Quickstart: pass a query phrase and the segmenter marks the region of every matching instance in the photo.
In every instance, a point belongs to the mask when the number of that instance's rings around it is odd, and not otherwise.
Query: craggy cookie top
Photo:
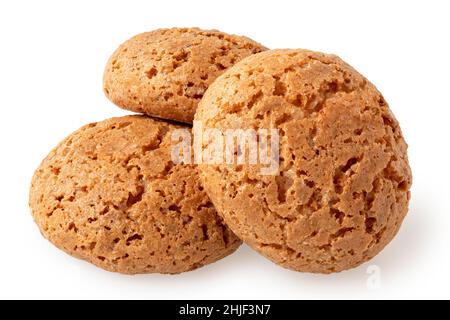
[[[171,160],[171,134],[178,126],[141,116],[126,116],[86,125],[62,141],[47,157],[38,168],[33,178],[30,194],[30,205],[35,220],[44,236],[57,246],[72,255],[89,261],[107,270],[130,274],[155,272],[164,273],[177,273],[194,269],[215,261],[231,253],[240,245],[240,241],[221,221],[199,182],[195,165],[175,165]]]
[[[406,213],[410,196],[411,174],[407,158],[407,147],[398,124],[382,96],[373,85],[351,67],[336,56],[303,50],[273,50],[251,56],[231,68],[210,86],[199,106],[194,125],[195,131],[202,123],[203,129],[214,128],[224,130],[235,128],[251,129],[270,128],[279,129],[279,169],[274,175],[261,175],[260,165],[204,164],[200,166],[204,186],[218,211],[232,230],[255,249],[278,264],[294,270],[325,273],[341,271],[358,265],[374,256],[395,236]],[[205,140],[202,147],[207,148],[210,140]]]
[[[263,46],[245,37],[230,35],[214,30],[202,30],[195,28],[174,28],[172,29],[160,29],[135,36],[124,43],[116,50],[107,64],[104,75],[104,92],[110,100],[122,108],[162,118],[189,123],[192,122],[197,106],[205,91],[212,82],[228,68],[249,55],[266,50]]]

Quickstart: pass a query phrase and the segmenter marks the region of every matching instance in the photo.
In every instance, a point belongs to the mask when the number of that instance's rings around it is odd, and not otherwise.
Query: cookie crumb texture
[[[280,136],[280,165],[278,175],[262,177],[259,166],[201,165],[201,174],[205,188],[225,221],[234,232],[255,249],[278,264],[294,270],[318,273],[337,272],[354,267],[375,256],[396,234],[407,212],[412,178],[407,158],[407,147],[398,124],[382,96],[373,85],[352,68],[336,56],[302,50],[275,50],[263,52],[245,59],[216,80],[200,103],[196,118],[203,123],[204,128],[278,128]]]
[[[86,125],[65,139],[50,153],[37,170],[32,180],[30,204],[34,218],[44,236],[61,249],[74,256],[91,262],[104,269],[127,274],[146,273],[177,273],[192,270],[220,259],[236,250],[241,242],[221,221],[201,185],[197,176],[196,167],[188,165],[175,165],[170,161],[171,133],[177,126],[140,116],[126,116]]]
[[[223,33],[218,31],[182,28],[162,29],[140,34],[130,39],[120,46],[112,56],[107,64],[104,76],[104,91],[107,97],[115,104],[125,109],[161,118],[189,123],[192,123],[197,106],[205,91],[212,82],[228,68],[249,55],[263,51],[264,47],[248,38]]]

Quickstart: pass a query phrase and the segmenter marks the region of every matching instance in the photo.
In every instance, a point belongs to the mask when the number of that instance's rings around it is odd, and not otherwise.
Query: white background
[[[450,207],[449,142],[450,89],[449,2],[445,1],[275,1],[89,1],[0,1],[0,95],[1,115],[0,198],[0,298],[103,298],[172,299],[221,298],[225,299],[258,298],[272,299],[333,298],[450,298]],[[238,252],[214,264],[189,273],[173,276],[155,275],[125,276],[106,272],[60,252],[42,238],[31,217],[28,205],[28,188],[33,172],[43,158],[60,140],[83,124],[125,114],[106,99],[102,92],[102,72],[108,57],[119,44],[134,34],[162,27],[194,26],[219,29],[225,32],[246,35],[271,48],[305,48],[337,54],[370,79],[384,95],[401,124],[407,142],[414,180],[409,213],[397,237],[383,252],[369,262],[353,270],[327,276],[297,273],[280,268],[243,246]],[[367,286],[367,268],[372,265],[379,266],[381,283],[379,287]]]

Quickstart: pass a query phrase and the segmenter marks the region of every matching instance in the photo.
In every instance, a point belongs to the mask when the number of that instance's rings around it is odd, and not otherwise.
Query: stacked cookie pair
[[[277,264],[298,271],[327,273],[341,271],[358,265],[376,255],[395,236],[407,211],[411,178],[405,143],[398,124],[381,95],[371,83],[338,57],[305,50],[269,50],[248,38],[197,29],[162,29],[136,36],[121,45],[108,61],[104,77],[104,91],[109,99],[121,108],[145,114],[110,119],[86,125],[62,141],[44,160],[33,177],[30,195],[30,204],[34,218],[44,236],[62,250],[110,271],[125,273],[180,273],[214,262],[234,252],[243,241]],[[261,174],[263,164],[258,162],[176,162],[173,156],[174,134],[181,129],[188,130],[195,117],[194,130],[204,127],[224,132],[229,129],[277,132],[277,150],[270,151],[277,169],[269,174]],[[209,148],[210,140],[194,141],[203,148]],[[251,151],[247,144],[240,152],[247,156]]]

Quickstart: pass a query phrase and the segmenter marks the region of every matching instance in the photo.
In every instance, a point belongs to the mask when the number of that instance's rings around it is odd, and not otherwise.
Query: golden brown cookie
[[[194,129],[216,128],[223,132],[229,128],[256,129],[276,128],[279,134],[279,168],[274,175],[262,175],[260,164],[228,165],[201,164],[200,169],[205,189],[228,226],[249,245],[276,263],[293,270],[322,273],[336,272],[355,267],[379,253],[395,236],[407,212],[412,178],[407,158],[407,148],[398,123],[382,96],[372,84],[337,56],[302,50],[271,50],[249,57],[231,68],[210,86],[198,107]],[[206,150],[211,140],[201,142]],[[245,146],[241,155],[249,150]]]
[[[107,97],[115,104],[125,109],[161,118],[189,123],[192,122],[197,106],[205,91],[214,80],[228,68],[249,55],[266,50],[263,46],[245,37],[231,35],[213,30],[203,30],[195,28],[175,28],[171,29],[160,29],[135,36],[124,43],[119,47],[108,61],[104,75],[104,91]]]
[[[195,269],[227,256],[238,248],[241,242],[221,221],[201,185],[194,165],[176,165],[171,160],[171,135],[174,130],[181,127],[141,116],[126,116],[86,125],[66,138],[50,153],[37,170],[32,180],[30,195],[30,206],[35,220],[43,235],[59,248],[74,256],[88,261],[104,269],[127,274],[146,273],[178,273]]]

